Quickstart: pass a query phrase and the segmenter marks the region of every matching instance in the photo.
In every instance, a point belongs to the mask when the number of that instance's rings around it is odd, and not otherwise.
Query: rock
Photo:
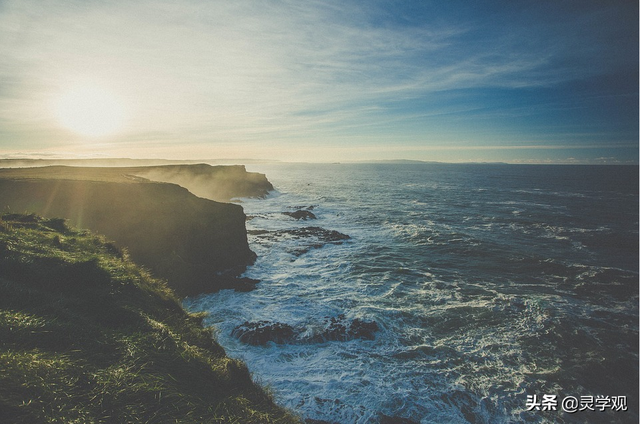
[[[287,230],[288,234],[298,238],[303,238],[307,239],[297,247],[289,252],[299,257],[313,249],[320,248],[327,244],[339,245],[345,240],[351,239],[349,236],[334,230],[329,230],[319,227],[311,226],[313,227],[305,227],[297,229]]]
[[[259,230],[249,230],[248,234],[264,239],[278,241],[285,239],[293,239],[300,240],[300,243],[295,247],[287,251],[296,256],[300,256],[308,252],[313,249],[320,248],[328,244],[332,244],[337,245],[342,244],[345,240],[349,240],[350,236],[346,235],[334,230],[329,230],[315,226],[309,226],[300,228],[279,230],[275,231]]]
[[[260,280],[250,278],[246,277],[235,278],[235,283],[233,289],[237,292],[247,292],[251,291],[255,289],[257,284],[260,283]]]
[[[478,406],[477,400],[468,392],[460,390],[454,390],[454,391],[442,394],[441,397],[443,401],[452,406],[458,408],[464,417],[469,422],[478,422],[478,417],[475,412]]]
[[[325,243],[332,243],[341,242],[350,239],[350,236],[346,235],[334,230],[327,230],[323,228],[314,226],[313,226],[296,229],[288,230],[289,234],[302,238],[305,237],[314,237],[321,241]]]
[[[379,424],[418,424],[417,422],[412,420],[400,417],[393,416],[389,416],[384,414],[380,414]]]
[[[241,342],[256,346],[266,345],[269,341],[278,344],[283,344],[293,341],[297,333],[292,326],[284,323],[265,321],[254,322],[245,322],[234,329],[231,334],[239,339]]]
[[[373,340],[375,337],[375,333],[380,329],[375,321],[365,321],[355,318],[351,323],[348,333],[350,335],[354,338],[369,340]]]
[[[272,342],[279,344],[321,343],[329,341],[347,341],[356,339],[373,340],[379,328],[375,321],[365,321],[358,318],[350,320],[342,314],[335,317],[325,317],[323,322],[313,336],[306,336],[312,332],[303,327],[294,327],[285,323],[263,320],[255,322],[247,321],[233,329],[231,334],[242,342],[252,345],[259,346]]]
[[[297,210],[294,212],[282,212],[282,214],[286,215],[298,220],[317,219],[317,217],[313,213],[308,210]]]
[[[357,339],[372,340],[375,338],[375,332],[380,329],[375,321],[364,321],[358,318],[350,321],[346,319],[345,315],[341,314],[336,317],[325,317],[324,328],[321,332],[314,337],[314,341],[345,341]]]

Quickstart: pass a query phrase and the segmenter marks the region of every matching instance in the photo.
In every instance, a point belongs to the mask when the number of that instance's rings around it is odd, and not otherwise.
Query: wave
[[[636,392],[638,316],[637,214],[627,195],[607,197],[590,190],[562,189],[562,179],[554,190],[531,190],[532,176],[505,190],[497,180],[461,174],[459,180],[430,173],[404,174],[401,168],[381,178],[376,168],[342,166],[340,172],[315,166],[313,185],[307,185],[308,172],[302,167],[282,168],[272,182],[282,191],[278,196],[244,202],[251,248],[260,256],[244,275],[262,281],[249,293],[226,291],[184,300],[189,309],[209,311],[206,323],[217,327],[217,337],[230,355],[246,360],[256,379],[272,387],[277,400],[308,418],[327,422],[365,424],[404,419],[422,423],[441,422],[555,422],[567,416],[531,413],[525,409],[527,394],[560,393],[578,396],[628,394],[630,403]],[[315,243],[318,237],[305,233],[310,226],[347,235],[351,238],[306,250],[305,243]],[[273,340],[254,344],[241,340],[238,328],[249,334],[285,331]],[[356,337],[348,330],[352,323],[376,323],[366,337]],[[297,220],[284,214],[312,206],[316,220]],[[630,405],[631,412],[625,417],[606,415],[611,421],[637,418],[637,404]]]

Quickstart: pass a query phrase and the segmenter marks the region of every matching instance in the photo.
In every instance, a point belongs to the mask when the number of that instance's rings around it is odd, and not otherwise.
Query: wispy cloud
[[[356,128],[380,128],[382,122],[398,122],[451,113],[451,105],[430,105],[427,110],[408,110],[406,103],[463,90],[502,89],[536,89],[588,77],[603,70],[601,65],[584,67],[595,42],[611,35],[589,35],[579,30],[580,41],[561,26],[576,27],[600,12],[567,15],[566,21],[531,22],[517,14],[508,15],[500,28],[494,16],[485,23],[468,14],[446,14],[421,22],[390,22],[384,15],[394,13],[380,4],[374,6],[353,2],[272,0],[263,2],[181,1],[100,2],[75,0],[50,2],[8,0],[0,8],[0,113],[5,131],[16,133],[35,123],[63,137],[50,111],[50,101],[79,80],[89,79],[115,92],[129,111],[128,129],[121,137],[122,141],[150,137],[164,143],[174,137],[193,143],[281,139],[330,136]],[[475,106],[468,104],[453,109],[464,110]],[[386,127],[386,133],[403,129]]]

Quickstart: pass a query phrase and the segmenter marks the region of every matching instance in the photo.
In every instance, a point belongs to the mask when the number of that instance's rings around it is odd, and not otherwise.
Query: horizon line
[[[451,164],[455,165],[474,164],[499,165],[590,165],[605,166],[609,165],[626,166],[640,166],[640,161],[621,161],[609,158],[597,158],[593,160],[555,161],[551,160],[529,161],[439,161],[408,159],[378,159],[315,161],[248,158],[217,158],[195,159],[188,158],[182,159],[154,158],[112,157],[73,157],[69,156],[53,157],[44,155],[40,157],[30,157],[26,155],[22,157],[7,157],[13,155],[0,155],[0,162],[16,162],[20,161],[27,162],[53,162],[58,161],[81,162],[116,161],[143,162],[165,162],[173,164],[196,164],[200,163],[209,164],[229,164],[241,165],[259,163],[298,164],[399,164]]]

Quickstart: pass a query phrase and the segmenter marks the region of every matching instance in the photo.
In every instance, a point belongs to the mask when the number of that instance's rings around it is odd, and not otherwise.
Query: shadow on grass
[[[202,315],[190,315],[183,310],[178,299],[163,281],[157,280],[129,260],[125,252],[115,251],[113,245],[96,236],[67,227],[63,220],[47,220],[31,215],[4,215],[0,221],[0,422],[23,423],[48,422],[71,422],[296,423],[298,419],[277,406],[263,390],[252,382],[249,372],[243,363],[225,356],[224,350],[213,339],[210,331],[201,327]]]

